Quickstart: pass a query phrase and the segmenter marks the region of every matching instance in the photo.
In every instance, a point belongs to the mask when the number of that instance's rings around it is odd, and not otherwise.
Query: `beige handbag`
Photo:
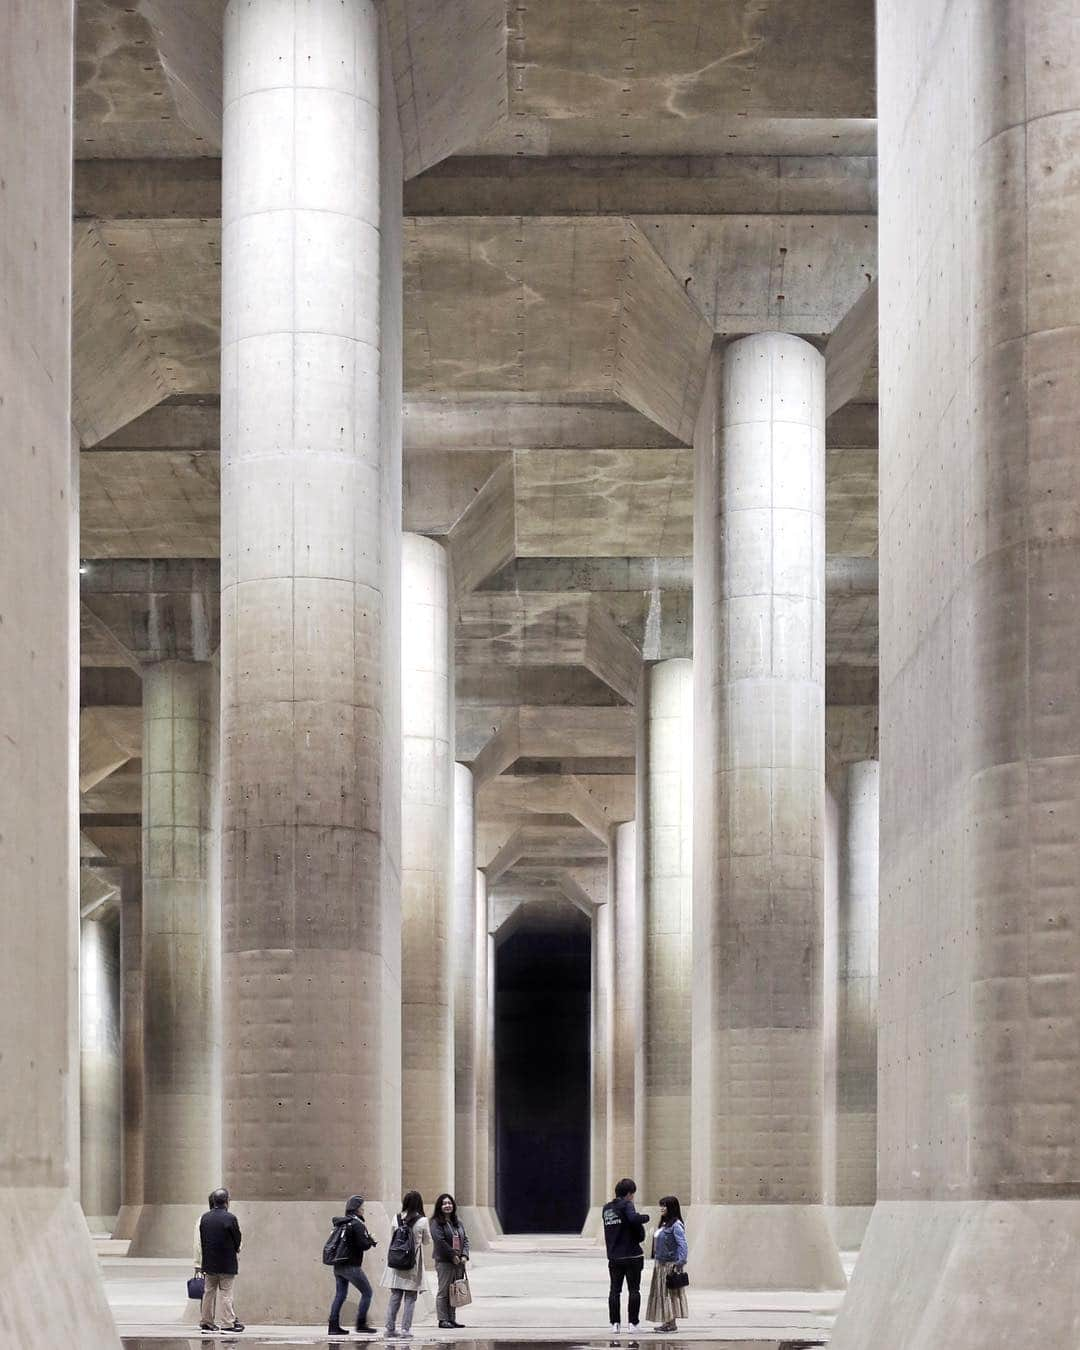
[[[461,1275],[449,1284],[449,1301],[451,1308],[455,1309],[471,1304],[472,1298],[467,1274],[463,1270]]]

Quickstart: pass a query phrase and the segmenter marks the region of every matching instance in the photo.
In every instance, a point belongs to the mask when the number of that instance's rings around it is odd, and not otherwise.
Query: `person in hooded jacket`
[[[455,1312],[450,1303],[450,1285],[465,1274],[465,1265],[469,1258],[469,1243],[467,1233],[457,1213],[454,1197],[444,1192],[435,1202],[430,1223],[434,1259],[438,1282],[436,1300],[438,1326],[444,1329],[460,1329],[462,1324],[456,1321]]]
[[[347,1298],[350,1284],[356,1288],[360,1296],[355,1330],[359,1333],[373,1333],[376,1329],[367,1324],[367,1316],[373,1293],[371,1283],[362,1269],[364,1253],[376,1245],[364,1221],[363,1214],[364,1196],[353,1195],[346,1202],[345,1215],[333,1219],[334,1226],[344,1225],[345,1256],[334,1263],[335,1293],[328,1319],[328,1334],[342,1336],[348,1334],[340,1324],[340,1312]]]
[[[641,1298],[640,1287],[644,1263],[643,1243],[650,1216],[637,1212],[634,1202],[636,1183],[630,1178],[623,1178],[615,1185],[615,1198],[603,1207],[602,1218],[609,1269],[609,1321],[614,1334],[620,1331],[621,1288],[625,1280],[628,1292],[628,1321],[633,1328],[639,1324]]]

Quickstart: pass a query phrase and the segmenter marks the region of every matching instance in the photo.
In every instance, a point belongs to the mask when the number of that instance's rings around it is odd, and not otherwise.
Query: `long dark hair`
[[[424,1203],[421,1194],[415,1190],[410,1190],[403,1196],[402,1205],[402,1217],[409,1226],[413,1226],[419,1218],[423,1216]]]
[[[458,1220],[456,1202],[453,1196],[449,1193],[442,1193],[437,1198],[433,1208],[432,1219],[442,1222],[448,1222],[454,1225]],[[450,1199],[453,1208],[448,1220],[442,1213],[442,1204],[445,1199]]]
[[[666,1211],[660,1221],[660,1226],[673,1226],[676,1221],[682,1221],[680,1202],[676,1196],[665,1196],[660,1199],[660,1204]]]

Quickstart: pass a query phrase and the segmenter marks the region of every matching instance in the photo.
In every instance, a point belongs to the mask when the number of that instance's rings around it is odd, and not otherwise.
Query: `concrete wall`
[[[73,6],[43,6],[15,0],[0,17],[0,85],[5,93],[0,122],[0,368],[4,373],[0,439],[5,448],[5,485],[0,497],[0,688],[0,872],[5,890],[5,932],[0,948],[0,1043],[5,1079],[0,1114],[0,1325],[6,1342],[30,1350],[58,1344],[76,1327],[86,1350],[118,1347],[90,1241],[70,1187],[78,1169],[78,909],[76,875],[77,597],[77,478],[73,472],[70,424],[70,316]]]
[[[121,1121],[122,1087],[119,923],[116,914],[103,918],[88,918],[81,923],[80,995],[81,1025],[81,1144],[80,1201],[92,1231],[111,1234],[121,1201]]]
[[[1076,838],[1080,817],[1080,705],[1076,698],[1076,598],[1080,591],[1080,491],[1075,444],[1080,316],[1080,198],[1076,190],[1080,84],[1075,13],[1050,1],[886,0],[878,6],[881,185],[880,358],[881,402],[881,878],[878,1204],[833,1342],[836,1349],[1070,1345],[1080,1332],[1080,1085],[1080,939]]]

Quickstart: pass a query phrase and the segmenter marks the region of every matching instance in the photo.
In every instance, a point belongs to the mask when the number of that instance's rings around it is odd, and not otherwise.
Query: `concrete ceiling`
[[[831,399],[827,441],[827,762],[830,770],[877,752],[877,542],[876,188],[873,0],[454,0],[386,0],[387,32],[406,160],[404,527],[447,537],[458,584],[457,751],[476,771],[478,829],[507,915],[579,915],[602,900],[602,834],[633,813],[636,696],[642,661],[692,654],[692,430],[713,337],[776,329],[803,334],[826,349]],[[84,844],[104,866],[139,861],[139,665],[156,655],[215,648],[219,499],[221,0],[80,0],[78,11],[72,417],[82,448]]]

